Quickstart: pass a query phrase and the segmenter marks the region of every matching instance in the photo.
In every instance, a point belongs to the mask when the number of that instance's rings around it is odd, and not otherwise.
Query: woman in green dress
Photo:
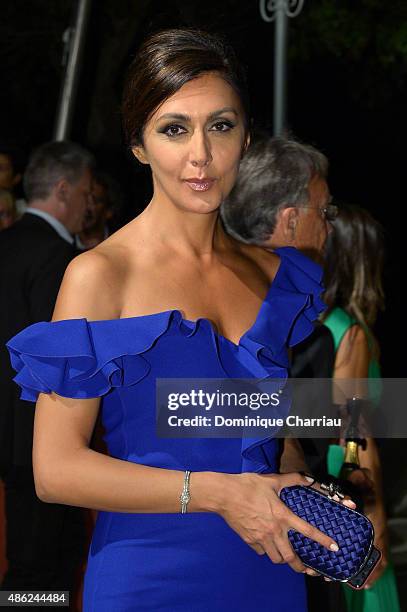
[[[352,378],[369,379],[369,394],[373,404],[380,399],[380,380],[379,347],[372,331],[379,309],[383,308],[384,298],[382,286],[384,244],[382,228],[367,211],[355,206],[343,206],[326,243],[326,292],[324,298],[329,307],[323,321],[333,334],[336,352],[334,379]],[[365,502],[365,512],[373,523],[375,531],[375,544],[382,552],[382,560],[362,591],[356,591],[344,586],[348,612],[398,612],[400,609],[394,572],[388,554],[387,529],[381,482],[381,471],[379,453],[374,439],[368,438],[366,450],[359,450],[360,465],[373,481],[374,496]],[[330,445],[327,460],[329,473],[338,477],[344,458],[344,445]]]

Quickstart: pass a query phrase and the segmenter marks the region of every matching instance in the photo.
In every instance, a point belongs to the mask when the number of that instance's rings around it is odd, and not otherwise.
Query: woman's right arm
[[[60,503],[102,510],[130,513],[180,513],[180,495],[183,485],[184,472],[141,465],[107,456],[92,450],[88,446],[98,410],[99,399],[81,400],[66,399],[55,394],[47,395],[42,394],[37,404],[34,433],[33,463],[37,495],[45,502]],[[295,473],[282,475],[236,474],[228,474],[212,472],[193,472],[190,481],[191,500],[188,505],[188,512],[215,512],[221,515],[246,543],[260,554],[267,553],[274,563],[288,563],[297,571],[303,571],[305,567],[294,553],[287,536],[287,530],[294,528],[329,548],[334,541],[292,513],[279,498],[278,494],[281,488],[295,484],[310,485],[304,476]]]
[[[33,456],[34,474],[37,494],[43,501],[73,505],[101,510],[134,513],[180,513],[180,496],[185,472],[141,465],[104,455],[88,448],[99,409],[100,398],[78,400],[65,398],[54,394],[40,394],[35,417]],[[330,549],[333,540],[293,514],[278,497],[281,488],[294,484],[309,484],[305,477],[298,474],[228,474],[212,472],[194,472],[190,477],[191,500],[188,505],[188,512],[216,512],[259,554],[267,554],[276,563],[288,562],[295,571],[303,571],[305,567],[294,553],[287,536],[288,529],[294,528]],[[115,276],[111,276],[102,259],[82,256],[68,268],[58,299],[53,320],[76,318],[105,319],[117,317]]]

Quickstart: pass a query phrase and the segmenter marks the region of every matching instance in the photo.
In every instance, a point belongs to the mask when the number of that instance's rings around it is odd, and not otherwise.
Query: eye
[[[224,120],[216,122],[211,129],[215,128],[214,131],[224,132],[228,131],[234,127],[233,123],[227,120]]]
[[[183,127],[179,125],[175,124],[170,124],[159,130],[162,133],[166,135],[171,138],[171,137],[175,137],[185,133],[186,129]]]

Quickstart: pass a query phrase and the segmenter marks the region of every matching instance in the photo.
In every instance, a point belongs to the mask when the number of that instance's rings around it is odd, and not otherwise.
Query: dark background
[[[405,155],[407,94],[407,0],[306,0],[302,14],[289,22],[288,127],[295,136],[318,147],[328,156],[331,164],[329,181],[332,194],[340,201],[358,204],[368,208],[384,226],[387,244],[387,259],[385,271],[386,311],[380,316],[376,330],[382,349],[383,374],[387,377],[404,377],[406,373],[404,350],[405,342],[405,189],[407,172]],[[134,162],[123,143],[120,119],[120,98],[125,69],[143,37],[151,31],[162,28],[187,25],[226,34],[248,70],[254,126],[272,130],[272,101],[274,25],[261,20],[258,0],[94,0],[92,8],[71,139],[80,142],[94,152],[102,166],[119,181],[127,195],[126,220],[135,216],[150,199],[149,171]],[[36,146],[52,138],[55,116],[64,69],[62,63],[64,30],[73,24],[77,0],[3,0],[0,9],[0,140],[11,139],[21,145],[27,154]],[[389,440],[382,443],[385,495],[392,516],[404,516],[406,509],[406,468],[404,440]],[[404,552],[398,559],[397,568],[403,609],[407,609],[407,560]]]
[[[330,188],[337,200],[363,205],[384,224],[387,241],[387,257],[385,280],[387,303],[386,312],[380,316],[376,330],[382,347],[382,363],[385,377],[405,376],[404,351],[404,250],[405,164],[404,144],[406,135],[405,110],[407,106],[407,2],[403,0],[388,2],[373,0],[307,0],[300,16],[289,21],[288,126],[295,136],[320,148],[331,159]],[[90,148],[105,168],[119,180],[127,194],[126,220],[133,217],[150,198],[149,173],[134,162],[123,144],[120,122],[120,96],[125,69],[141,40],[148,32],[164,27],[188,25],[226,34],[248,70],[254,126],[272,130],[273,43],[274,26],[261,19],[257,0],[166,0],[99,0],[93,4],[71,138]],[[34,146],[51,139],[62,78],[63,32],[74,20],[76,0],[15,0],[2,3],[0,30],[0,139],[14,139],[28,153]]]

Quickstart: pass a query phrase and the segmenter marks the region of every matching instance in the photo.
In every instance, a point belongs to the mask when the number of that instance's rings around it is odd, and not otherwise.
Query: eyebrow
[[[157,120],[158,121],[162,119],[172,119],[181,120],[187,122],[191,122],[191,117],[188,115],[177,113],[167,113],[160,116]],[[229,112],[234,114],[238,117],[238,112],[232,107],[224,107],[220,109],[213,112],[208,115],[208,120],[211,120],[225,113]]]

